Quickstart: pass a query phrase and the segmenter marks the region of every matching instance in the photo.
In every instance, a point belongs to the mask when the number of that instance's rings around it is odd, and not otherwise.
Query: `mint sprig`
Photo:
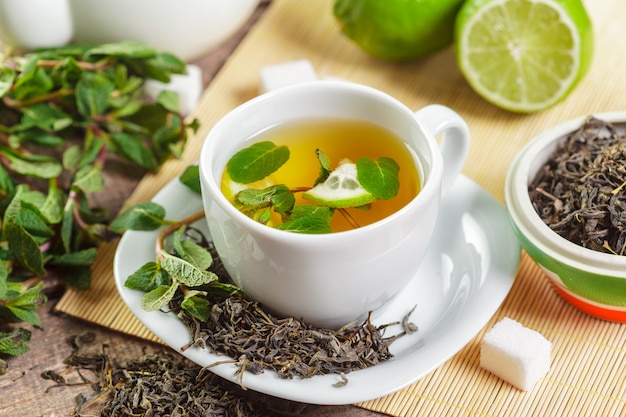
[[[96,248],[104,241],[114,238],[127,229],[153,229],[167,223],[163,211],[151,205],[139,205],[112,222],[108,213],[90,203],[92,193],[107,191],[103,170],[113,154],[140,169],[155,170],[167,159],[180,156],[190,133],[198,128],[198,120],[185,121],[180,113],[176,94],[167,90],[150,102],[143,94],[143,86],[147,78],[167,82],[172,75],[185,73],[186,64],[175,56],[136,42],[126,41],[98,46],[77,45],[39,50],[23,56],[13,55],[10,49],[2,51],[0,57],[0,320],[6,323],[28,323],[41,326],[37,311],[47,300],[43,290],[43,281],[54,274],[68,285],[85,289],[89,287]],[[18,354],[24,351],[30,335],[19,328],[0,335],[0,356]],[[7,364],[0,359],[0,376]]]

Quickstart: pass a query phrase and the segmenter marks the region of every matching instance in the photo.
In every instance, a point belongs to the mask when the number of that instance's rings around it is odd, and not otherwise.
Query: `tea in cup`
[[[234,109],[219,121],[209,133],[201,151],[200,170],[203,204],[210,232],[220,258],[231,277],[247,296],[262,303],[264,307],[278,315],[294,317],[316,326],[335,328],[365,317],[369,311],[379,309],[413,279],[437,279],[415,276],[434,232],[441,196],[459,174],[469,149],[469,133],[466,123],[457,113],[442,105],[431,105],[414,112],[394,98],[378,90],[358,84],[340,81],[315,81],[282,88],[262,95]],[[264,215],[264,223],[232,204],[234,191],[227,166],[237,153],[258,143],[266,143],[290,149],[288,161],[272,175],[270,184],[305,185],[313,186],[319,173],[317,149],[334,165],[364,159],[375,163],[392,161],[398,169],[398,195],[388,199],[377,199],[358,208],[334,210],[328,233],[294,233],[277,227],[286,216],[273,214],[274,220]],[[441,147],[435,138],[444,133]],[[296,204],[311,204],[297,199]]]

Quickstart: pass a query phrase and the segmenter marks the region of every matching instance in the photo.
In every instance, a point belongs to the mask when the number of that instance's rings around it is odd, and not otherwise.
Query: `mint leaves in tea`
[[[344,231],[371,224],[396,212],[413,199],[419,191],[420,183],[413,156],[403,141],[387,129],[365,121],[341,119],[318,119],[280,124],[262,132],[247,142],[251,144],[232,155],[222,176],[221,189],[229,201],[245,214],[268,226],[301,233],[326,233]]]

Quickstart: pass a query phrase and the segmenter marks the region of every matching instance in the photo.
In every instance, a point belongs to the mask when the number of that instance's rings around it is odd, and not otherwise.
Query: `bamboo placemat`
[[[321,76],[335,76],[366,84],[390,93],[414,109],[435,102],[452,107],[468,121],[473,137],[472,148],[464,172],[502,202],[504,178],[512,158],[529,140],[545,129],[572,118],[605,111],[626,109],[626,78],[622,72],[626,61],[626,49],[619,46],[626,37],[626,11],[621,0],[585,1],[594,24],[596,52],[590,73],[568,99],[554,108],[535,115],[516,115],[495,108],[474,94],[458,72],[451,48],[435,56],[414,63],[397,64],[372,60],[342,36],[332,16],[332,0],[305,2],[275,0],[206,90],[195,114],[203,123],[195,139],[191,140],[182,160],[168,162],[158,174],[145,176],[126,204],[146,201],[198,157],[203,139],[212,125],[228,111],[258,93],[258,70],[265,66],[298,59],[310,60]],[[496,315],[468,345],[438,369],[414,384],[392,395],[357,405],[372,410],[398,416],[451,416],[626,416],[626,325],[601,321],[582,314],[563,302],[551,289],[535,264],[524,254],[513,288]],[[527,393],[518,390],[479,367],[479,346],[484,332],[505,315],[540,332],[554,344],[551,371]],[[121,301],[113,282],[112,265],[115,243],[101,247],[94,269],[93,287],[87,291],[69,290],[57,306],[58,310],[119,331],[151,340],[156,338],[139,323]]]

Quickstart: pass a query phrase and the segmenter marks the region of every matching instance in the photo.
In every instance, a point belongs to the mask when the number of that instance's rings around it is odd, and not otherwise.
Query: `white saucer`
[[[374,324],[384,324],[400,320],[416,305],[411,321],[419,326],[418,332],[398,339],[390,346],[395,358],[373,367],[348,373],[348,383],[341,387],[333,386],[341,378],[336,375],[317,376],[307,379],[282,380],[273,372],[267,371],[260,375],[244,373],[243,384],[249,389],[289,400],[319,404],[349,404],[374,399],[394,392],[420,379],[438,367],[466,345],[487,323],[499,307],[511,288],[520,260],[520,247],[508,221],[504,207],[474,182],[462,175],[444,200],[434,240],[413,282],[372,317]],[[119,243],[114,262],[114,271],[117,288],[123,300],[144,325],[176,351],[189,342],[190,336],[186,326],[172,314],[143,311],[140,306],[141,292],[123,287],[125,279],[147,262],[154,260],[154,244],[158,232],[126,232]],[[178,220],[203,209],[199,196],[174,180],[155,196],[154,201],[164,206],[169,220]],[[190,348],[182,354],[202,366],[229,359],[198,348]],[[235,365],[224,364],[210,368],[213,372],[235,383],[239,383]],[[421,283],[419,278],[434,275],[439,279]],[[388,329],[386,335],[400,333],[399,326]],[[208,234],[205,223],[201,221],[195,224]]]

